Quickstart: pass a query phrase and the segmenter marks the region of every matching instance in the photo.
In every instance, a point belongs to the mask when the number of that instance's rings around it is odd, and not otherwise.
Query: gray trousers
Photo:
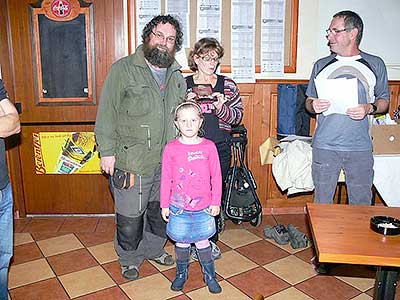
[[[373,155],[371,151],[335,151],[313,148],[312,175],[315,187],[314,202],[319,203],[333,203],[334,196],[341,168],[343,168],[345,175],[349,204],[354,205],[371,205],[372,195],[372,188],[374,172],[373,169]]]
[[[114,198],[115,203],[116,221],[115,248],[119,258],[119,263],[123,266],[129,266],[133,265],[138,268],[146,258],[152,258],[160,256],[164,253],[164,246],[166,242],[166,234],[165,230],[166,224],[161,217],[159,200],[161,168],[158,168],[153,176],[141,176],[135,175],[135,179],[134,186],[129,189],[119,189],[113,186],[112,179],[110,177],[110,188]]]

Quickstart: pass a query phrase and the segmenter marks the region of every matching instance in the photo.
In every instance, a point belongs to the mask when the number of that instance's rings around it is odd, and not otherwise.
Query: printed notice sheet
[[[351,108],[358,106],[358,83],[357,78],[353,78],[349,79],[345,78],[338,78],[336,79],[314,79],[319,99],[324,99],[330,101],[330,107],[323,114],[324,116],[336,113],[339,114],[346,114],[346,109]]]
[[[161,1],[159,0],[137,0],[136,3],[136,10],[135,8],[136,16],[136,45],[138,45],[142,43],[142,37],[141,37],[144,26],[150,21],[153,17],[161,14]]]
[[[177,18],[177,19],[180,23],[182,27],[183,33],[183,43],[182,47],[185,48],[189,48],[191,47],[190,36],[190,25],[189,20],[190,4],[190,0],[166,0],[165,4],[166,6],[166,14],[169,14]]]
[[[221,10],[222,0],[197,0],[197,20],[196,39],[197,41],[202,38],[207,37],[212,37],[221,42]]]
[[[255,82],[255,53],[254,49],[255,45],[255,0],[231,0],[231,57],[232,77],[237,82]]]
[[[285,9],[285,0],[262,0],[261,25],[261,73],[268,76],[283,76],[284,72],[284,41]]]

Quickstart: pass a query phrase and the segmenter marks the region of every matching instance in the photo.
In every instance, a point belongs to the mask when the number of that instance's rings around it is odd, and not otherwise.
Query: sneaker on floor
[[[138,279],[139,275],[139,274],[138,270],[136,266],[130,265],[132,266],[121,266],[122,272],[122,276],[126,279],[130,280],[134,280]]]
[[[198,261],[198,257],[197,248],[195,246],[191,246],[190,251],[190,256],[192,260],[197,261]]]
[[[210,241],[211,248],[212,254],[213,261],[214,260],[216,260],[221,258],[221,251],[219,247],[214,242]]]
[[[172,266],[175,262],[172,256],[166,252],[164,252],[164,253],[157,257],[150,259],[161,265],[168,266]]]
[[[279,224],[272,227],[268,225],[267,224],[264,228],[264,234],[267,238],[274,239],[275,242],[281,245],[288,244],[289,242],[289,234],[287,230],[284,225],[280,224]]]
[[[289,235],[289,239],[291,247],[294,249],[303,248],[307,247],[308,243],[308,239],[306,235],[300,231],[292,224],[288,224],[287,229]]]

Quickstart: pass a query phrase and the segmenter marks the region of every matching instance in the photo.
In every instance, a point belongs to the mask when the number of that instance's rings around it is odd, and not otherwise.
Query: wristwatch
[[[373,115],[377,112],[377,107],[374,103],[370,103],[372,107],[372,111],[368,114]]]

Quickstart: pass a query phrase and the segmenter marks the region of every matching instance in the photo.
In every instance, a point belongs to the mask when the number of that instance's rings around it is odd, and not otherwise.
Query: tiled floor
[[[238,300],[253,299],[257,293],[271,300],[348,300],[364,300],[373,299],[374,271],[362,266],[339,266],[334,269],[331,276],[317,275],[311,267],[309,262],[314,253],[311,247],[294,251],[289,245],[280,246],[272,240],[264,238],[263,229],[265,225],[286,224],[291,223],[309,235],[306,215],[296,215],[264,215],[263,224],[256,228],[247,223],[236,225],[229,221],[218,243],[223,253],[222,258],[216,261],[216,269],[223,292],[217,295],[210,294],[202,281],[201,270],[198,262],[191,262],[189,270],[189,279],[182,292],[174,292],[169,289],[175,273],[175,267],[162,267],[146,260],[140,269],[140,278],[135,281],[127,281],[120,275],[120,268],[113,248],[114,222],[112,217],[104,218],[32,218],[15,220],[15,253],[9,276],[10,300],[61,300],[68,299],[91,300],[161,300],[165,299],[194,300],[221,299]],[[166,246],[167,251],[173,254],[173,246],[169,241]]]

